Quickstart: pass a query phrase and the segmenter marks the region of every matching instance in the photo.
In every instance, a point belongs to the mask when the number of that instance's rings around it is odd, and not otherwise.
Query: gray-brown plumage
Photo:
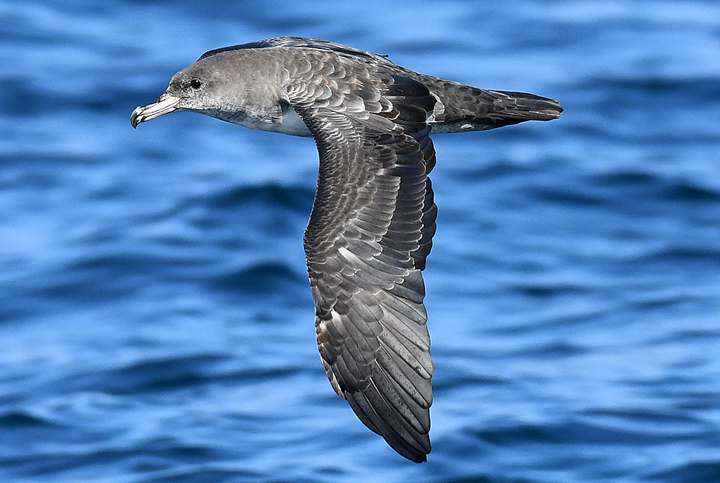
[[[131,119],[133,126],[168,112],[188,109],[251,128],[314,137],[319,152],[320,164],[316,196],[304,240],[310,282],[316,309],[316,334],[322,362],[333,387],[339,396],[346,399],[362,422],[381,436],[400,454],[416,462],[425,461],[431,447],[429,438],[433,367],[424,304],[425,289],[421,275],[435,231],[436,208],[428,175],[436,163],[431,133],[483,130],[530,120],[549,120],[557,118],[563,110],[556,101],[530,94],[484,90],[406,70],[381,56],[326,41],[285,37],[209,51],[194,64],[177,73],[157,103],[135,109]]]

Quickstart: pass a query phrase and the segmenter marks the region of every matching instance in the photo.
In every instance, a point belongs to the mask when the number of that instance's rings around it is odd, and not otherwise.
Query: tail
[[[485,90],[458,83],[429,76],[419,75],[419,81],[425,84],[438,101],[435,106],[433,116],[429,121],[433,133],[485,130],[532,120],[550,120],[558,118],[564,109],[555,100],[527,93]]]

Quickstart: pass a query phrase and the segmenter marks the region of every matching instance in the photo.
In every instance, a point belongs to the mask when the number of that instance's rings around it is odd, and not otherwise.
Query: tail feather
[[[501,103],[505,111],[500,110],[500,117],[514,118],[515,117],[519,118],[519,122],[527,120],[551,120],[559,118],[564,109],[561,106],[556,100],[527,93],[507,91],[485,91],[493,94],[502,99]]]
[[[563,109],[557,101],[532,94],[519,92],[485,90],[455,82],[414,73],[419,81],[425,84],[433,95],[438,99],[430,123],[433,127],[432,132],[460,132],[491,129],[531,120],[551,120],[559,117]]]

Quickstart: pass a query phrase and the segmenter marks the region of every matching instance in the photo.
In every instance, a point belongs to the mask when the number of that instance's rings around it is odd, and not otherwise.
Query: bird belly
[[[312,135],[302,119],[291,107],[282,111],[281,115],[277,115],[264,117],[258,117],[235,114],[231,116],[224,117],[220,115],[210,115],[244,127],[256,130],[275,132],[291,135],[308,137]]]
[[[306,136],[304,137],[313,136],[302,119],[293,108],[288,106],[286,109],[283,109],[281,121],[277,126],[280,128],[275,131],[286,134],[298,136]]]

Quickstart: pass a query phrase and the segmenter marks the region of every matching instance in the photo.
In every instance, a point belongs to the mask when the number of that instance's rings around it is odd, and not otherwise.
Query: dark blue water
[[[11,482],[383,482],[387,481],[564,483],[609,481],[679,483],[720,481],[720,7],[715,1],[518,2],[434,1],[202,2],[0,1],[0,480]],[[432,176],[439,208],[438,231],[425,275],[436,375],[429,463],[418,466],[403,459],[363,426],[330,388],[316,352],[312,305],[301,242],[314,191],[318,159],[312,140],[247,130],[194,114],[174,114],[131,129],[131,110],[156,100],[173,74],[210,49],[280,35],[301,35],[328,39],[385,54],[405,67],[487,88],[527,91],[558,99],[566,109],[560,121],[512,126],[492,132],[435,136],[439,163]]]

